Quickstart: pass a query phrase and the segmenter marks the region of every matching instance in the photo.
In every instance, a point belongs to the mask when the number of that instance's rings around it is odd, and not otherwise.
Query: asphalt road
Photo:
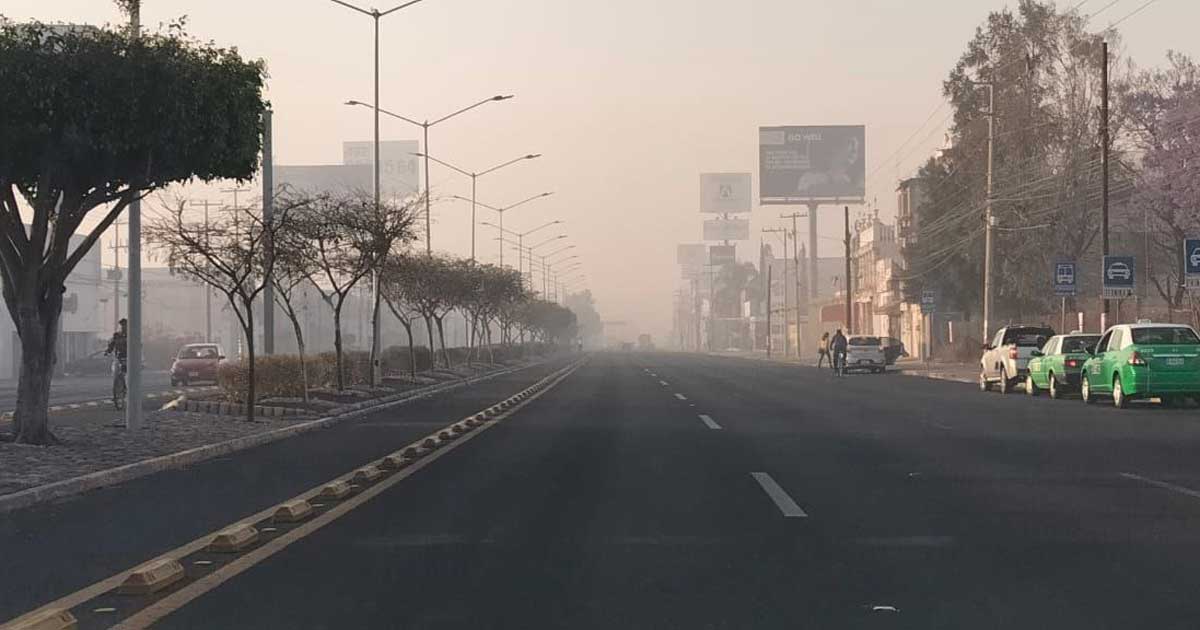
[[[1130,409],[977,392],[972,386],[891,374],[837,378],[826,371],[737,359],[660,354],[601,354],[528,406],[359,507],[171,613],[156,628],[1195,628],[1200,615],[1200,415],[1194,410]],[[62,589],[99,555],[110,574],[175,538],[176,544],[284,490],[271,474],[254,488],[230,487],[230,496],[179,473],[143,480],[139,490],[113,488],[112,495],[138,512],[128,518],[91,495],[58,513],[48,507],[21,515],[19,528],[56,528],[60,538],[28,541],[9,574],[28,576],[39,552],[61,557],[57,566],[33,572],[24,586]],[[300,437],[294,456],[329,477],[364,462],[371,449],[353,439],[336,449],[314,449]],[[106,535],[81,556],[73,556],[66,532],[82,537],[100,519],[117,519],[137,535],[148,529],[157,545]],[[238,469],[269,470],[284,453],[259,448],[237,459]],[[180,505],[200,502],[223,515],[192,511],[186,532],[168,532]],[[19,531],[0,525],[0,550],[19,539]],[[433,406],[418,417],[454,420],[449,410]],[[135,498],[165,506],[162,520]],[[407,420],[380,419],[394,432]]]
[[[96,375],[94,376],[71,376],[57,377],[51,384],[51,405],[59,405],[111,399],[112,385],[112,377],[108,375]],[[164,371],[148,371],[143,374],[143,389],[146,394],[158,393],[171,389],[168,373]],[[15,407],[17,396],[17,383],[14,379],[0,382],[0,411],[10,411]]]

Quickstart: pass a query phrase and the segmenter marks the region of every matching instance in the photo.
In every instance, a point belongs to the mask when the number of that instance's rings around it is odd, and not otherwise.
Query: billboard
[[[703,221],[703,241],[733,241],[749,239],[749,219],[716,219]]]
[[[687,266],[703,266],[707,261],[707,246],[702,244],[679,244],[677,247],[677,264]]]
[[[721,266],[736,263],[736,245],[714,245],[709,247],[709,264],[715,266]]]
[[[703,277],[705,269],[703,265],[688,265],[680,265],[681,273],[681,279],[690,281],[695,280],[701,280]]]
[[[865,198],[865,127],[860,125],[844,126],[792,126],[760,127],[760,166],[759,175],[761,204],[781,204],[823,199],[847,201],[858,200]]]
[[[700,213],[739,213],[751,211],[751,175],[747,173],[706,173],[700,175]]]
[[[381,189],[386,196],[405,196],[418,193],[422,188],[420,184],[420,158],[412,154],[420,152],[419,143],[414,140],[380,142]],[[369,141],[357,142],[343,142],[343,165],[371,165],[373,156],[373,143]]]

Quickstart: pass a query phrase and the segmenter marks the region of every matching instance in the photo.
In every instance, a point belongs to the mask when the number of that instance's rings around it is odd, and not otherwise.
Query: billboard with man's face
[[[865,198],[865,127],[860,125],[848,126],[794,126],[760,127],[760,201],[764,204],[784,204],[815,200],[837,199],[847,201]]]

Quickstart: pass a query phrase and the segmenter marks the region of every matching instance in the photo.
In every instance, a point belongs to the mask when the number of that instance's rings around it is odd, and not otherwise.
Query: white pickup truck
[[[1028,373],[1028,364],[1034,351],[1040,349],[1050,337],[1055,335],[1054,331],[1046,326],[1011,325],[1002,328],[996,332],[990,343],[984,345],[980,365],[979,387],[981,391],[988,391],[993,383],[997,383],[1000,393],[1008,393],[1016,383],[1023,381]]]

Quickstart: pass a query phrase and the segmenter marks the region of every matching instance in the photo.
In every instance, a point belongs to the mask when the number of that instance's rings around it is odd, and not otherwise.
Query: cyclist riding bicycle
[[[104,354],[115,356],[112,368],[113,378],[113,402],[119,409],[123,403],[126,387],[125,378],[127,357],[128,323],[126,319],[120,319],[119,327],[110,340]]]
[[[848,340],[839,327],[836,331],[829,343],[833,369],[840,374],[844,372],[847,352]]]

